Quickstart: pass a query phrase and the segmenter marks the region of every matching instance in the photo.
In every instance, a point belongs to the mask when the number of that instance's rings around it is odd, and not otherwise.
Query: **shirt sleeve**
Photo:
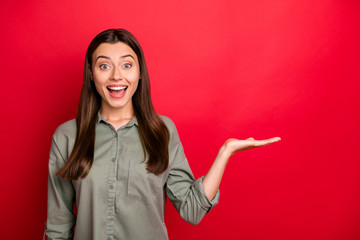
[[[176,130],[175,126],[170,124],[169,130],[171,138],[170,136],[169,150],[170,158],[170,169],[166,184],[166,194],[183,219],[188,222],[195,225],[199,223],[204,216],[219,202],[219,189],[214,198],[210,201],[204,191],[202,182],[203,176],[196,180],[195,179],[190,168],[187,160],[185,156],[183,148]]]
[[[48,192],[48,201],[47,218],[45,234],[48,240],[62,239],[66,240],[73,239],[73,227],[75,226],[76,218],[73,213],[73,209],[75,198],[75,192],[71,181],[63,179],[55,175],[58,170],[62,167],[65,162],[65,160],[57,143],[55,133],[54,135],[51,147],[49,161]]]

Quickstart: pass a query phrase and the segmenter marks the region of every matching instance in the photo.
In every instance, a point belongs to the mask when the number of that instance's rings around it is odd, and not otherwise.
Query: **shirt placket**
[[[115,131],[114,134],[111,151],[112,153],[110,159],[109,158],[110,163],[108,164],[109,168],[108,168],[107,191],[107,198],[106,217],[107,221],[106,222],[106,240],[111,240],[113,239],[114,229],[115,207],[116,199],[116,173],[117,169],[116,167],[118,154],[117,154],[119,146],[119,137],[118,135]]]

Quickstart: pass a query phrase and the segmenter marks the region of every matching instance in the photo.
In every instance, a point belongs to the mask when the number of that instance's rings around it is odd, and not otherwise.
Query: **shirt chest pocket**
[[[165,182],[164,177],[164,173],[157,175],[150,173],[146,170],[146,161],[144,161],[144,156],[141,150],[135,148],[129,147],[125,147],[123,150],[121,159],[118,163],[118,174],[124,176],[117,179],[121,181],[126,181],[126,192],[126,197],[133,199],[139,200],[143,202],[150,202],[156,199],[160,195],[162,195]],[[120,162],[124,163],[125,161],[125,166]],[[128,176],[126,180],[124,178],[126,176]]]
[[[128,198],[134,198],[140,200],[144,202],[150,202],[157,198],[160,194],[162,196],[164,184],[163,179],[163,174],[157,175],[150,173],[146,169],[146,163],[144,162],[139,163],[135,161],[130,163],[129,175],[128,182]]]

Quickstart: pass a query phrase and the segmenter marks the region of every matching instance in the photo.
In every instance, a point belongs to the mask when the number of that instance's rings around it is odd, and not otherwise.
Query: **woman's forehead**
[[[126,44],[122,42],[118,42],[114,43],[101,43],[96,49],[93,54],[93,58],[94,60],[99,56],[101,55],[106,56],[111,58],[115,58],[122,57],[127,55],[131,55],[135,60],[137,60],[137,56],[135,52],[131,49],[131,47]]]

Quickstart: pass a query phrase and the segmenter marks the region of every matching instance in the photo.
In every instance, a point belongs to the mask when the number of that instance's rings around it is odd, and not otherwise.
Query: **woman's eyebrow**
[[[110,57],[105,56],[101,55],[96,58],[95,62],[100,58],[110,59]],[[130,57],[133,58],[135,60],[133,56],[130,54],[126,54],[128,55],[124,55],[119,58],[123,58]]]
[[[101,55],[97,57],[95,61],[95,62],[100,58],[110,59],[110,57],[105,56]]]
[[[130,57],[133,58],[135,60],[133,56],[130,54],[126,54],[128,55],[124,55],[119,58],[123,58]]]

